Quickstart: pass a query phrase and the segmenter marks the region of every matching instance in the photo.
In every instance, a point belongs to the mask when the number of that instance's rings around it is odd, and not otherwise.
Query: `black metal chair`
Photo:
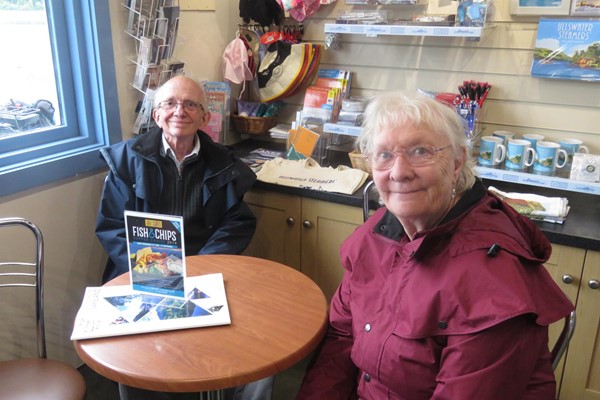
[[[46,350],[44,314],[44,253],[42,233],[36,225],[22,218],[0,218],[0,228],[16,227],[21,226],[27,228],[34,234],[36,242],[35,262],[11,261],[7,262],[3,260],[0,264],[0,289],[11,288],[35,289],[36,329],[38,357],[8,360],[0,362],[0,399],[9,399],[13,400],[24,399],[65,400],[83,400],[86,392],[86,385],[83,377],[75,368],[61,361],[48,359]]]
[[[370,194],[372,189],[375,188],[373,179],[372,181],[367,182],[363,190],[363,221],[366,221],[368,218],[372,203],[370,199]],[[379,203],[376,204],[379,205]]]

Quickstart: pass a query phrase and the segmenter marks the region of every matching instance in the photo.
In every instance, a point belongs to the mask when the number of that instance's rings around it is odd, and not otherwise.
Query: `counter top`
[[[598,196],[569,191],[565,191],[548,188],[521,185],[507,182],[483,179],[485,186],[493,186],[506,192],[532,193],[552,197],[565,197],[569,200],[570,210],[564,223],[560,224],[539,221],[535,222],[552,243],[592,250],[600,251],[600,203]],[[358,207],[363,207],[363,186],[351,195],[289,187],[257,181],[254,188],[272,191]],[[280,143],[258,142],[250,140],[233,146],[237,154],[244,155],[255,148],[260,147],[271,149],[284,149]]]
[[[536,225],[541,229],[552,243],[593,250],[600,250],[600,202],[598,196],[581,193],[529,186],[497,181],[484,180],[485,186],[493,186],[505,192],[509,192],[532,193],[544,196],[553,197],[563,197],[567,198],[569,202],[570,210],[563,224],[557,224],[546,222],[536,221]]]

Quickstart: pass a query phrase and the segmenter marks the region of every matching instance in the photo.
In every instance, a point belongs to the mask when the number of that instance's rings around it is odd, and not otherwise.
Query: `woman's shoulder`
[[[410,311],[409,315],[421,315],[413,323],[405,326],[410,327],[404,334],[416,336],[473,333],[483,330],[520,315],[529,314],[535,316],[532,320],[541,325],[547,325],[564,317],[569,311],[572,305],[553,280],[543,264],[534,258],[522,258],[522,251],[512,252],[508,241],[497,240],[490,245],[479,244],[460,251],[441,253],[416,267],[404,295],[404,312]],[[443,330],[438,326],[437,321],[445,321]]]

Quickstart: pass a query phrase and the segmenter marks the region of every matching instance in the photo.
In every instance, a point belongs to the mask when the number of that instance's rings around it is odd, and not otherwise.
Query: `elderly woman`
[[[409,400],[442,399],[460,400],[555,399],[555,383],[548,343],[548,325],[565,317],[574,307],[554,283],[543,265],[551,253],[550,243],[534,224],[490,193],[474,175],[460,117],[449,107],[425,96],[394,93],[381,95],[372,100],[366,110],[363,131],[357,142],[362,152],[368,155],[375,183],[384,205],[348,238],[341,247],[341,257],[346,273],[331,302],[329,331],[308,370],[296,399],[398,399]]]

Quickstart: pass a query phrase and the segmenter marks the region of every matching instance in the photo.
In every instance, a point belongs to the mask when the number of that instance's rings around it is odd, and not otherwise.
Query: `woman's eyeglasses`
[[[200,103],[190,100],[185,100],[181,102],[171,99],[163,101],[158,103],[158,107],[165,110],[170,111],[176,109],[178,105],[182,105],[185,110],[191,112],[197,112],[201,110],[204,111],[203,107]]]
[[[430,165],[434,163],[437,153],[447,148],[451,147],[451,145],[439,148],[427,145],[416,145],[396,151],[386,151],[388,150],[376,151],[368,155],[368,157],[372,164],[372,168],[376,170],[386,170],[392,168],[398,156],[402,156],[411,166],[418,167]]]

